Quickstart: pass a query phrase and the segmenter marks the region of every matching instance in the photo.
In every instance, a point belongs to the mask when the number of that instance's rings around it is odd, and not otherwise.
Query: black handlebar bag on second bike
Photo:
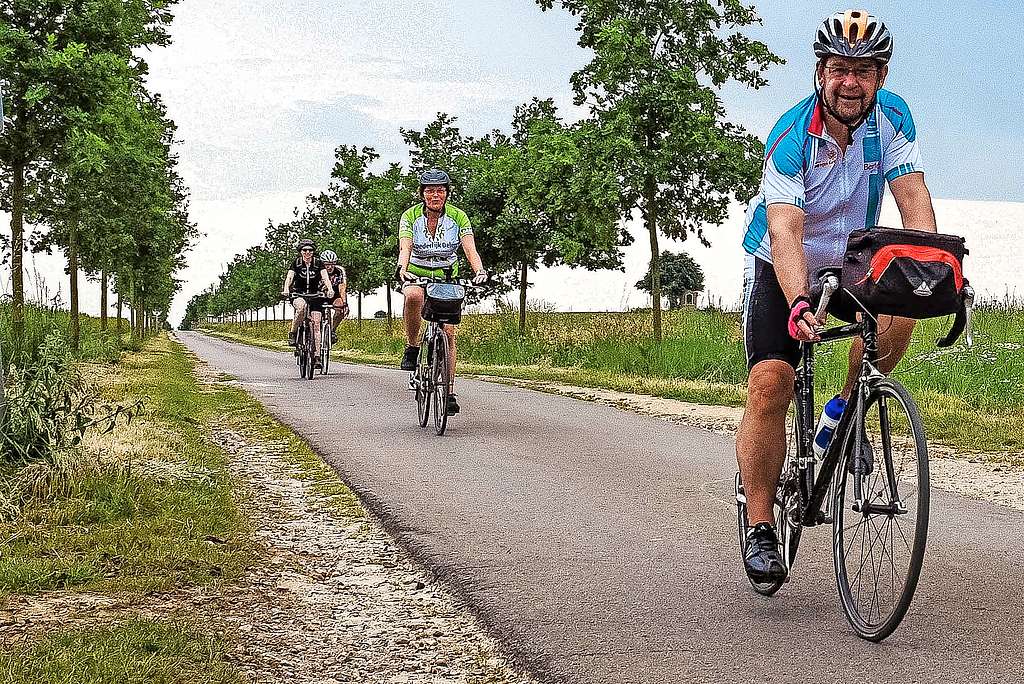
[[[963,275],[963,260],[968,251],[963,237],[915,230],[876,227],[852,232],[849,237],[841,275],[841,290],[858,300],[870,313],[920,319],[956,314],[963,308],[963,290],[967,282]]]
[[[462,308],[465,297],[465,288],[458,284],[446,283],[430,283],[425,286],[425,299],[422,316],[426,321],[455,325],[460,323]]]

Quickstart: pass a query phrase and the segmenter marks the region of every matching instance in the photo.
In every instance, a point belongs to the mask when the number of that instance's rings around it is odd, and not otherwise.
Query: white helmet
[[[320,259],[325,263],[337,264],[338,258],[335,252],[330,250],[326,250],[320,253]]]

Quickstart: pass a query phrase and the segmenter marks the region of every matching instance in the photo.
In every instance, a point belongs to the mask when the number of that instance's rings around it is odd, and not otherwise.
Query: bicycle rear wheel
[[[855,632],[864,639],[877,642],[886,638],[898,627],[909,607],[916,589],[925,553],[929,512],[929,475],[927,446],[920,414],[911,396],[897,381],[886,378],[870,389],[863,408],[864,430],[859,437],[854,422],[844,437],[840,478],[836,493],[833,529],[834,563],[842,608]],[[849,466],[858,459],[872,466]]]
[[[443,435],[446,429],[448,419],[447,406],[451,379],[449,371],[448,358],[448,341],[447,336],[442,329],[435,338],[431,368],[431,376],[435,431],[438,436]]]

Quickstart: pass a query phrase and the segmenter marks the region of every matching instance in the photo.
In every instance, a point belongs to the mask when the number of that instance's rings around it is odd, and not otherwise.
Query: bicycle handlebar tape
[[[799,339],[799,331],[797,324],[803,317],[805,313],[811,310],[810,300],[805,296],[800,296],[793,302],[789,316],[788,323],[788,332],[791,337],[795,339]]]

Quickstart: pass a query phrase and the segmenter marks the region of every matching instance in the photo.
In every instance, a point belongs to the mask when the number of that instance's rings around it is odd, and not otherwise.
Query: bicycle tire
[[[438,436],[442,436],[446,429],[448,420],[447,405],[451,380],[449,371],[448,356],[448,339],[444,331],[440,330],[436,336],[431,367],[432,397],[433,403],[435,432]]]
[[[927,443],[919,410],[907,390],[895,380],[886,377],[871,388],[863,405],[865,435],[872,450],[874,463],[870,473],[862,476],[862,490],[870,493],[866,506],[857,511],[854,500],[847,506],[847,493],[853,499],[856,475],[851,475],[848,468],[858,444],[854,420],[844,436],[839,485],[836,489],[833,528],[833,554],[837,584],[843,611],[857,635],[869,641],[880,642],[892,634],[906,615],[917,587],[926,549],[929,514],[929,476]],[[892,607],[884,615],[878,590],[881,579],[883,587],[888,579]],[[874,580],[873,593],[866,605],[864,599],[864,572],[869,563]],[[902,585],[897,593],[897,556],[906,556],[906,572],[900,571]],[[902,423],[893,416],[895,407],[905,412]],[[891,548],[875,550],[875,542],[885,543],[889,539]],[[913,518],[912,541],[906,537]],[[896,430],[903,430],[906,434],[894,436]],[[909,479],[904,483],[899,479],[906,474]],[[891,568],[883,567],[887,560]]]
[[[306,353],[306,331],[305,326],[300,326],[297,333],[296,342],[296,353],[300,379],[305,379],[307,372],[308,357]]]
[[[304,350],[306,358],[306,368],[307,370],[306,379],[311,381],[315,375],[315,365],[316,355],[312,328],[308,320],[306,326],[306,342]]]
[[[329,370],[331,344],[330,340],[331,330],[330,326],[326,324],[322,326],[321,343],[321,375],[327,375]]]
[[[428,363],[429,357],[428,344],[425,339],[421,344],[414,378],[419,426],[424,429],[429,421],[430,405],[430,375]]]

